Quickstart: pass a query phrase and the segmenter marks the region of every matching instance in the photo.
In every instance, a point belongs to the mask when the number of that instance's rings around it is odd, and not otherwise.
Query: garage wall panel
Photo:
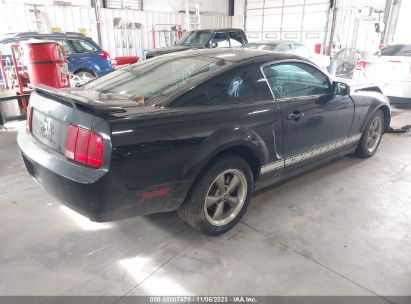
[[[329,15],[330,1],[326,0],[251,0],[246,3],[245,12],[246,10],[245,25],[246,32],[250,41],[265,40],[291,40],[303,42],[312,45],[319,43],[324,43],[325,40]]]
[[[101,47],[110,53],[111,57],[137,55],[144,58],[145,52],[153,47],[153,25],[155,29],[156,48],[171,45],[178,37],[170,31],[172,26],[185,24],[185,14],[121,9],[108,9],[100,8],[98,12],[101,30]],[[21,3],[8,3],[2,6],[2,11],[4,18],[0,18],[0,34],[15,32],[37,31],[41,33],[50,33],[52,28],[58,28],[62,31],[77,32],[81,29],[85,29],[90,37],[97,42],[98,38],[96,13],[93,8],[87,7],[36,5],[29,5]],[[201,14],[202,28],[208,28],[231,27],[233,18],[229,16]],[[32,14],[33,9],[40,11],[38,22],[34,22]],[[243,24],[243,19],[237,17],[236,21],[239,25]]]

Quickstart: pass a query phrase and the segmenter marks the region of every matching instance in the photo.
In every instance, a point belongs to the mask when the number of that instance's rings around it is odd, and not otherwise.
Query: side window
[[[213,37],[211,43],[216,43],[217,47],[220,48],[229,47],[229,42],[228,44],[227,36],[225,32],[216,32]]]
[[[304,45],[294,44],[294,53],[299,56],[306,58],[310,58],[311,57],[309,49]]]
[[[243,102],[248,103],[256,101],[263,101],[272,100],[272,96],[265,82],[260,70],[252,67],[243,67],[234,69],[212,79],[180,97],[175,103],[180,106],[203,106],[215,104],[220,104],[236,102],[238,103]]]
[[[325,95],[330,94],[330,84],[327,76],[314,67],[304,63],[285,63],[283,64],[276,64],[264,67],[263,71],[272,90],[276,98],[284,98],[299,97],[317,95]]]
[[[88,43],[82,40],[71,40],[71,43],[76,53],[86,53],[95,51],[95,48]]]
[[[289,53],[293,53],[292,45],[290,44],[283,44],[279,45],[276,49],[277,52]]]
[[[66,54],[66,55],[73,54],[73,51],[69,44],[67,40],[57,40],[54,42],[56,42],[62,45]]]
[[[231,47],[238,47],[243,45],[244,43],[244,41],[242,33],[237,31],[232,31],[228,32],[229,39]]]

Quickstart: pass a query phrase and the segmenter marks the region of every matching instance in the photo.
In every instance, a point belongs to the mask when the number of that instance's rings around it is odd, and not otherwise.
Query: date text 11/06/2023
[[[163,296],[159,297],[150,297],[150,303],[259,303],[255,297],[241,296],[231,296],[229,297],[223,296],[168,296],[164,297]]]

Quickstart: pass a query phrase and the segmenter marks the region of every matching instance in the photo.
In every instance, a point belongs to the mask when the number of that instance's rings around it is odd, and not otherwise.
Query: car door
[[[68,58],[68,60],[72,65],[73,69],[69,70],[74,72],[80,69],[85,69],[89,70],[98,75],[99,69],[98,62],[102,60],[97,51],[92,45],[83,40],[77,40],[73,39],[68,41],[73,51]]]
[[[273,93],[282,116],[284,128],[283,151],[285,162],[286,170],[292,170],[302,165],[308,164],[325,156],[330,153],[334,153],[346,144],[350,133],[354,116],[354,105],[349,95],[343,96],[338,96],[333,93],[332,84],[328,77],[317,68],[310,64],[300,61],[287,61],[278,63],[265,65],[263,71]]]

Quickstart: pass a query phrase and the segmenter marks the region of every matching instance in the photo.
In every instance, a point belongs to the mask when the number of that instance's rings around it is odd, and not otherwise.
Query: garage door
[[[328,20],[330,5],[330,0],[248,0],[246,6],[246,12],[245,27],[249,41],[273,40],[291,40],[300,41],[309,44],[323,43],[325,38]]]

